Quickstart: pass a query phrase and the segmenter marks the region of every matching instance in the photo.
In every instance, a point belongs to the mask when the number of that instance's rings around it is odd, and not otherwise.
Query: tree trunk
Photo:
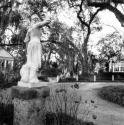
[[[90,34],[90,29],[89,27],[87,35],[84,41],[84,45],[83,43],[82,48],[84,55],[84,60],[82,64],[83,64],[82,67],[82,76],[83,76],[85,80],[89,80],[89,70],[88,59],[88,55],[87,44],[89,40]]]

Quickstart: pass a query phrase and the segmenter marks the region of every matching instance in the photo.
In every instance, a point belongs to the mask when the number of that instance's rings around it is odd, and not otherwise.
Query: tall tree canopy
[[[49,14],[51,18],[51,23],[48,27],[50,30],[50,35],[49,39],[45,40],[47,41],[47,46],[49,49],[45,51],[48,53],[48,57],[50,57],[51,53],[55,52],[59,54],[61,58],[61,62],[65,56],[68,56],[68,60],[71,56],[71,61],[75,59],[73,57],[77,54],[79,57],[82,67],[83,74],[87,74],[87,77],[90,72],[89,67],[88,43],[90,40],[90,35],[97,31],[99,31],[103,28],[99,25],[100,23],[98,13],[107,9],[114,13],[116,17],[123,27],[124,25],[124,20],[123,5],[114,2],[114,0],[110,3],[94,4],[94,6],[89,6],[88,1],[86,0],[23,0],[20,2],[17,0],[4,0],[0,1],[0,46],[8,46],[9,50],[11,51],[15,49],[16,49],[23,55],[21,50],[24,50],[25,48],[23,41],[25,37],[28,28],[31,24],[33,19],[33,22],[35,22],[38,20],[44,20]],[[75,11],[78,20],[73,27],[69,28],[58,21],[57,23],[58,16],[57,18],[57,9],[61,9],[60,8],[64,9],[64,8],[65,3],[67,5]],[[74,31],[78,33],[79,39],[74,39],[73,35]],[[7,37],[7,33],[5,33],[9,31],[12,34],[10,38]],[[83,36],[82,40],[79,38]],[[44,29],[40,29],[43,31],[44,33]],[[76,41],[80,43],[78,45]]]
[[[114,32],[110,34],[106,35],[107,36],[103,38],[98,42],[97,47],[99,51],[100,52],[99,57],[105,59],[109,61],[111,59],[116,56],[117,58],[118,56],[118,60],[121,56],[121,51],[123,43],[123,40],[121,36],[118,32],[114,31],[116,32]]]

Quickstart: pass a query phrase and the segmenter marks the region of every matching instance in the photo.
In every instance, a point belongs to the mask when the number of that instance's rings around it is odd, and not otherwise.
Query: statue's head
[[[38,22],[40,22],[40,18],[36,15],[33,15],[31,18],[31,25],[36,24]]]

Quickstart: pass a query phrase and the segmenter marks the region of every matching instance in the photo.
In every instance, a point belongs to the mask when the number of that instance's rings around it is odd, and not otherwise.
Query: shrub
[[[17,81],[18,82],[20,78],[18,74],[19,73],[14,73],[11,71],[9,72],[8,72],[4,74],[1,72],[0,73],[0,88],[8,88],[12,86],[17,85]]]
[[[58,75],[60,71],[56,68],[45,68],[41,70],[41,74],[45,76],[52,77],[56,77]]]
[[[14,107],[12,101],[12,100],[9,89],[7,90],[9,91],[5,90],[0,90],[1,91],[0,94],[0,125],[4,124],[9,125],[13,125],[13,117]]]
[[[5,82],[5,78],[3,73],[0,71],[0,87],[2,83],[3,84]]]
[[[76,82],[76,79],[74,78],[63,78],[62,80],[61,78],[59,82]]]
[[[98,95],[102,98],[111,102],[118,104],[122,106],[124,106],[124,86],[109,86],[101,88],[98,92]]]

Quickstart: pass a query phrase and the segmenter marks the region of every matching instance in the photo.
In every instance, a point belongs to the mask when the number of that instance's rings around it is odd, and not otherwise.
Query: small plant
[[[80,107],[82,103],[82,99],[80,95],[79,95],[77,91],[79,89],[79,85],[77,88],[77,85],[72,85],[74,86],[69,87],[63,84],[62,84],[58,86],[60,87],[56,87],[51,89],[51,93],[50,97],[47,98],[46,105],[45,103],[47,113],[46,118],[46,125],[95,125],[91,122],[88,122],[86,121],[87,119],[83,117],[80,121],[78,118],[79,112],[79,107]],[[88,112],[86,113],[87,108],[85,111],[85,113],[82,115],[86,115],[90,113],[91,112]],[[94,103],[92,99],[91,102],[92,105]],[[94,114],[94,119],[96,119],[96,117]],[[86,102],[85,103],[86,105]]]
[[[94,113],[94,111],[97,107],[94,100],[86,100],[82,101],[82,103],[83,106],[82,107],[84,108],[82,109],[80,114],[82,115],[82,120],[85,121],[94,121],[98,118],[97,117]]]
[[[81,101],[81,96],[78,96],[76,92],[76,91],[71,92],[73,91],[68,89],[64,86],[59,86],[61,87],[54,89],[56,90],[51,90],[51,94],[52,93],[50,97],[48,98],[47,102],[48,102],[47,106],[49,106],[46,108],[50,110],[48,111],[62,113],[64,114],[67,114],[76,118],[78,111],[79,106]]]

